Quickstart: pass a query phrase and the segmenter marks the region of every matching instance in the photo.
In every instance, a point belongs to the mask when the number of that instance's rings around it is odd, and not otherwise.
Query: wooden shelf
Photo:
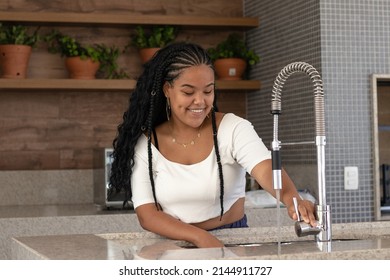
[[[151,15],[120,13],[66,13],[44,12],[8,12],[0,11],[0,22],[16,22],[43,25],[50,25],[57,24],[62,25],[85,26],[91,25],[104,26],[120,26],[143,25],[177,25],[191,27],[218,28],[236,28],[249,29],[259,27],[259,22],[258,18],[250,17],[210,17],[188,16],[162,15]],[[136,84],[136,80],[98,80],[50,79],[0,79],[0,89],[17,90],[70,90],[93,91],[107,91],[111,90],[122,91],[126,91],[134,89]],[[218,81],[216,86],[219,90],[228,91],[250,91],[260,89],[260,82],[251,80],[242,80],[240,81]]]
[[[93,91],[99,91],[112,90],[123,91],[130,90],[135,88],[136,80],[113,80],[99,79],[89,80],[67,79],[0,79],[0,89],[17,90],[70,90]]]
[[[104,26],[113,25],[174,25],[198,27],[213,27],[236,28],[254,28],[259,26],[259,22],[258,18],[248,17],[210,17],[188,16],[158,15],[147,15],[135,14],[117,13],[113,14],[103,13],[65,13],[43,12],[0,12],[0,21],[7,21],[27,23],[34,23],[42,25],[53,24],[57,23],[62,25],[67,24],[78,25],[83,26],[88,25],[100,25]]]
[[[136,80],[127,79],[121,80],[112,80],[102,79],[88,80],[66,79],[0,79],[0,89],[17,90],[60,90],[64,91],[69,90],[92,91],[126,91],[133,90],[136,85]],[[260,82],[255,80],[225,81],[217,80],[216,85],[217,89],[225,91],[233,90],[238,91],[248,91],[260,89]]]

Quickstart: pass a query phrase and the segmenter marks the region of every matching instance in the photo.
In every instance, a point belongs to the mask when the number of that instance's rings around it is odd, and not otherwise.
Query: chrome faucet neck
[[[316,234],[316,238],[318,242],[325,242],[329,244],[320,247],[325,247],[325,251],[330,251],[331,233],[330,207],[326,201],[325,172],[325,147],[326,143],[325,130],[325,119],[323,83],[320,75],[316,69],[311,65],[305,62],[294,62],[284,67],[277,76],[275,80],[272,92],[271,112],[274,117],[274,122],[272,148],[273,174],[274,188],[281,188],[281,183],[274,182],[281,182],[281,164],[276,165],[274,162],[280,163],[280,149],[281,143],[278,138],[278,118],[281,111],[281,94],[284,84],[290,75],[297,72],[302,72],[307,74],[313,83],[315,115],[316,135],[315,141],[317,148],[318,204],[317,209],[318,223],[318,227],[306,229],[308,227],[298,229],[297,234],[304,232],[310,234]],[[301,221],[298,226],[303,226]]]

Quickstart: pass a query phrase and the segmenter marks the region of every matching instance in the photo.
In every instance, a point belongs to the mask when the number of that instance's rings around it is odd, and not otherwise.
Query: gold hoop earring
[[[210,112],[205,116],[208,118],[210,118],[210,116],[212,113],[214,109],[214,106],[212,106]]]
[[[168,122],[170,120],[171,110],[170,102],[168,96],[166,99],[166,114]]]

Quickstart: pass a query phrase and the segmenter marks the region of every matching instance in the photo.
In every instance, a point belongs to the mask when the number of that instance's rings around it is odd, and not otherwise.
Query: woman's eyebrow
[[[186,87],[195,88],[195,86],[188,84],[182,84],[181,87]]]
[[[196,88],[196,87],[190,84],[182,84],[181,87],[185,87]],[[204,87],[206,88],[210,86],[214,86],[215,84],[216,83],[212,82],[208,84]]]

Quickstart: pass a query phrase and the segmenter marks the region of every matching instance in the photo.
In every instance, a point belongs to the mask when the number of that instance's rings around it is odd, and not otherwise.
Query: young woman
[[[212,63],[206,51],[198,45],[186,43],[177,43],[168,46],[159,51],[151,61],[147,63],[131,96],[128,110],[124,113],[123,122],[118,127],[118,134],[113,143],[114,148],[112,169],[110,181],[112,187],[118,190],[124,188],[132,201],[141,226],[145,229],[171,239],[188,241],[199,247],[220,247],[224,245],[212,233],[212,229],[239,227],[247,227],[244,209],[246,172],[252,175],[262,188],[274,195],[270,154],[250,123],[246,120],[230,113],[224,114],[217,111],[215,88],[215,76]],[[315,225],[314,206],[310,201],[301,200],[293,183],[283,170],[283,187],[281,191],[281,201],[287,206],[290,218],[297,219],[293,204],[293,197],[297,197],[301,216],[304,221]]]

